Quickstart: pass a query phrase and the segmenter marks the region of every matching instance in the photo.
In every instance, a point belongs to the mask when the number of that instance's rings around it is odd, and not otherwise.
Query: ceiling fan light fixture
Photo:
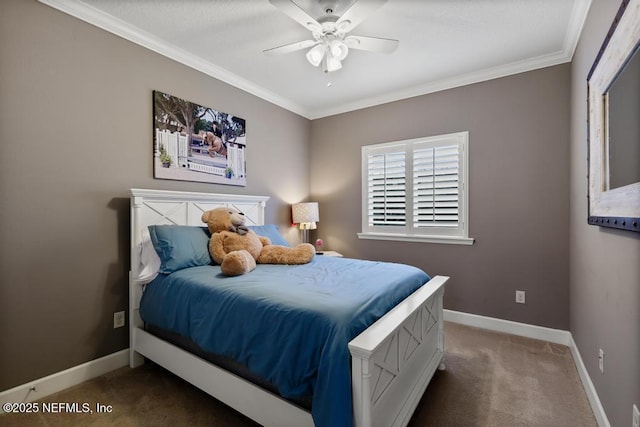
[[[332,55],[329,51],[326,57],[326,72],[331,72],[336,71],[342,68],[342,65],[340,60]]]
[[[320,67],[325,74],[342,69],[342,62],[348,55],[350,49],[382,53],[392,53],[398,47],[398,40],[364,36],[351,35],[347,34],[361,23],[369,15],[389,0],[351,0],[347,2],[342,0],[305,0],[304,3],[319,3],[325,13],[317,19],[313,17],[303,8],[299,4],[300,0],[267,0],[273,5],[295,21],[311,31],[313,38],[296,43],[292,43],[263,51],[266,55],[282,54],[307,49],[306,56],[309,63],[316,67]],[[333,13],[340,2],[345,2],[349,4],[345,11],[339,16]]]
[[[340,61],[344,60],[347,56],[349,51],[347,45],[343,41],[339,40],[332,40],[329,45],[331,52],[333,57]]]
[[[315,67],[319,66],[325,54],[326,48],[324,44],[318,44],[309,50],[306,55],[307,60]]]

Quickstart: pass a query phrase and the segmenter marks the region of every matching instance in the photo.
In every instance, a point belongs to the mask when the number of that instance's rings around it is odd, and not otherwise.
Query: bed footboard
[[[405,426],[408,422],[434,373],[439,368],[445,368],[442,364],[444,353],[443,306],[444,285],[449,278],[444,276],[435,276],[426,284],[349,343],[349,347],[352,357],[352,386],[355,424],[360,427],[379,426]]]

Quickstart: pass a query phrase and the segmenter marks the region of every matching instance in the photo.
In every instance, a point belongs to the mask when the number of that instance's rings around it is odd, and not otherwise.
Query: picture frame
[[[246,121],[242,118],[191,102],[160,91],[153,91],[153,127],[154,135],[153,152],[154,178],[242,186],[246,186]]]
[[[640,156],[640,127],[631,131],[636,125],[631,122],[627,125],[620,121],[624,118],[618,116],[617,93],[629,92],[615,88],[621,81],[629,79],[624,76],[625,69],[629,68],[640,61],[639,45],[640,41],[640,0],[623,0],[619,10],[587,77],[588,121],[588,224],[640,232]],[[634,91],[630,101],[640,106],[638,92]],[[627,165],[619,167],[616,158],[624,158]],[[628,176],[626,181],[617,182],[620,175]],[[631,114],[636,123],[640,110]],[[617,129],[624,129],[625,138],[617,138],[622,133]],[[636,76],[632,80],[640,85],[640,80]],[[625,168],[628,172],[618,173]]]

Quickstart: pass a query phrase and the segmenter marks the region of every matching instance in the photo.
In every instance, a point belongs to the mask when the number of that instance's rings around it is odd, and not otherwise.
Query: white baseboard
[[[601,403],[594,386],[584,364],[579,351],[572,336],[571,338],[571,342],[569,346],[575,362],[581,381],[599,427],[610,427],[610,424]]]
[[[2,392],[0,392],[0,404],[9,403],[31,402],[76,385],[122,367],[128,366],[129,360],[129,350],[125,349],[65,370],[24,384]],[[0,414],[4,413],[0,406]]]
[[[549,328],[467,313],[444,309],[444,319],[451,322],[484,329],[541,340],[558,344],[566,345],[570,350],[572,355],[584,389],[599,427],[611,427],[601,403],[572,335],[569,331]]]
[[[569,346],[572,340],[570,331],[549,328],[489,317],[444,309],[444,320],[452,322],[499,332],[541,340],[564,345]]]

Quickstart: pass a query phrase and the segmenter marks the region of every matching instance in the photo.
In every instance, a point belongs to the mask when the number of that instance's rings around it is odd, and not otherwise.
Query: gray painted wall
[[[298,237],[289,225],[289,204],[303,199],[309,194],[321,203],[318,236],[324,237],[327,248],[341,251],[350,256],[406,262],[423,267],[428,273],[452,275],[444,304],[451,309],[571,330],[612,425],[630,425],[631,403],[640,403],[640,236],[586,225],[586,75],[617,9],[617,1],[595,0],[572,66],[563,65],[309,122],[280,108],[33,1],[3,0],[0,6],[0,220],[0,391],[127,347],[127,329],[112,330],[112,312],[126,309],[129,227],[127,190],[131,187],[271,195],[267,221],[282,224],[290,241]],[[470,130],[471,169],[470,230],[477,243],[472,247],[357,240],[360,227],[360,169],[361,145],[459,131]],[[248,125],[248,184],[246,188],[153,180],[151,157],[151,91],[155,88],[244,117]],[[606,374],[597,371],[597,348],[606,351]],[[513,303],[515,288],[527,290],[527,305]],[[285,159],[288,168],[273,168]]]
[[[568,223],[569,219],[569,134],[570,66],[566,64],[476,84],[313,121],[311,131],[311,196],[320,203],[320,220],[316,235],[324,238],[326,247],[353,257],[409,263],[421,267],[431,275],[442,274],[451,276],[445,295],[445,308],[554,328],[569,329]],[[470,173],[469,220],[470,236],[476,239],[474,246],[359,240],[355,234],[361,229],[361,147],[365,145],[461,131],[470,131]],[[526,291],[527,304],[515,304],[515,289]]]
[[[587,127],[586,78],[620,5],[620,1],[604,0],[594,0],[572,63],[571,144],[570,296],[571,332],[612,426],[631,426],[632,403],[640,406],[640,295],[640,234],[601,228],[587,224]],[[598,368],[598,348],[605,351],[605,373],[601,374]]]
[[[129,187],[213,192],[270,195],[266,221],[281,224],[292,241],[298,236],[290,224],[290,203],[302,200],[309,192],[309,121],[269,103],[34,1],[2,0],[0,8],[0,268],[0,391],[129,347],[127,328],[113,330],[113,312],[127,309],[129,257]],[[152,90],[158,89],[247,119],[247,187],[154,180],[152,165]],[[286,159],[286,167],[275,168]]]

